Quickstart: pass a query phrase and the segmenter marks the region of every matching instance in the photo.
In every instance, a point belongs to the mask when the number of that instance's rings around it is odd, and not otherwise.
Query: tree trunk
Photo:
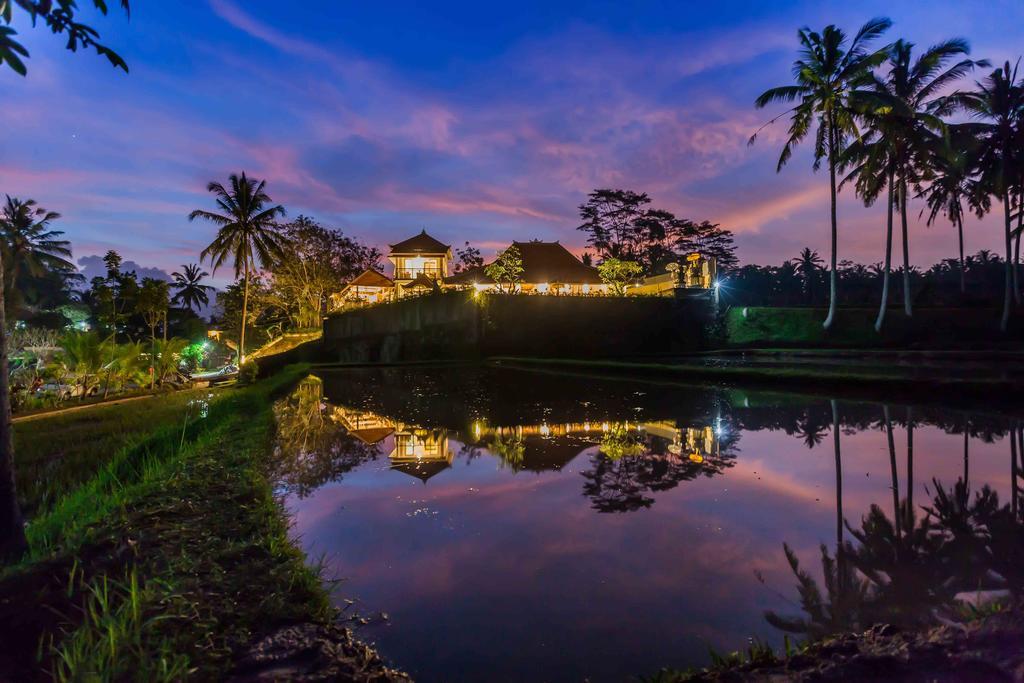
[[[13,430],[11,420],[11,411],[6,330],[5,300],[3,264],[0,258],[0,559],[9,560],[19,558],[27,547],[23,521],[18,503],[14,462]]]
[[[151,328],[151,381],[150,390],[155,391],[155,385],[157,362],[157,357],[155,341],[156,341],[155,332],[156,322],[155,319],[150,326]]]
[[[966,278],[964,248],[963,225],[962,217],[955,220],[958,231],[960,268],[960,284],[961,294],[966,294]]]
[[[1006,255],[1005,266],[1004,302],[1000,326],[1000,330],[1006,332],[1008,328],[1013,301],[1013,258],[1011,240],[1011,225],[1010,196],[1008,190],[1003,190],[1002,197],[1004,209],[1004,244]]]
[[[887,206],[887,223],[882,295],[879,311],[875,324],[875,329],[877,333],[881,332],[886,314],[889,297],[892,245],[894,200],[893,175],[890,171],[888,181]]]
[[[837,272],[837,250],[838,246],[837,231],[837,200],[836,177],[836,160],[837,152],[835,142],[835,131],[829,120],[829,136],[830,142],[829,159],[831,214],[831,252],[830,291],[829,312],[822,326],[826,329],[830,329],[835,319],[837,304],[838,277]]]
[[[894,513],[895,533],[898,541],[901,537],[901,525],[899,503],[899,493],[898,472],[897,468],[895,446],[890,414],[888,405],[883,406],[884,423],[886,434],[890,461],[892,490],[893,494],[893,509]]]
[[[912,409],[908,408],[907,413],[907,491],[906,496],[908,513],[913,516],[913,488],[914,484],[913,475],[913,416]],[[913,526],[912,516],[910,522]]]
[[[241,324],[239,348],[239,367],[244,362],[245,336],[247,317],[247,308],[249,284],[249,272],[248,255],[247,252],[243,254],[243,272],[244,282],[243,305]]]
[[[831,403],[833,422],[833,437],[835,461],[836,481],[836,526],[837,548],[841,548],[843,539],[842,487],[842,469],[840,445],[840,433],[839,414],[837,401],[833,399]]]
[[[1015,521],[1018,517],[1017,513],[1018,499],[1017,461],[1018,459],[1017,446],[1016,425],[1011,423],[1010,430],[1011,454],[1011,510]]]
[[[964,447],[963,451],[964,465],[963,478],[965,487],[969,486],[969,427],[965,422],[964,431]]]
[[[1024,232],[1024,187],[1018,193],[1018,200],[1017,204],[1018,214],[1018,222],[1016,230],[1015,249],[1013,273],[1013,286],[1014,302],[1019,307],[1021,303],[1021,295],[1019,278],[1020,260],[1020,251],[1022,232]]]
[[[904,312],[907,317],[912,317],[913,312],[912,307],[911,274],[909,258],[908,218],[907,216],[908,204],[906,179],[902,178],[900,188],[900,205],[902,236],[903,258],[903,268]]]

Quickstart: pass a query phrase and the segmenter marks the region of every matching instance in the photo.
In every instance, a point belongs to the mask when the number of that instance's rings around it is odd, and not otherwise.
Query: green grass
[[[321,579],[289,540],[287,521],[265,472],[274,432],[272,402],[304,374],[305,368],[291,369],[248,388],[225,389],[203,419],[182,424],[161,424],[112,457],[91,479],[62,497],[27,527],[31,553],[20,565],[6,571],[0,583],[0,620],[17,636],[0,640],[0,658],[17,660],[21,679],[114,680],[180,680],[186,670],[190,677],[211,680],[225,676],[238,649],[280,626],[307,621],[326,623],[334,613]]]
[[[199,400],[218,401],[224,389],[213,388],[175,392],[116,405],[97,405],[62,414],[58,413],[14,423],[15,461],[20,504],[25,515],[30,518],[51,509],[55,501],[96,474],[100,469],[126,449],[131,449],[150,437],[155,430],[173,425],[180,427],[186,418],[196,419],[200,414]]]

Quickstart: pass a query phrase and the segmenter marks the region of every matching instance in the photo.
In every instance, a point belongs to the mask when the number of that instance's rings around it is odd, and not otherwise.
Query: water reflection
[[[1017,484],[1024,437],[1017,422],[1001,416],[878,403],[817,400],[785,395],[477,370],[388,369],[309,376],[277,409],[280,439],[277,467],[302,544],[315,556],[334,556],[333,568],[364,613],[389,612],[390,624],[362,629],[396,663],[425,680],[619,680],[667,666],[705,665],[708,644],[722,651],[740,647],[752,636],[778,645],[783,631],[815,638],[884,621],[909,626],[963,617],[965,601],[997,592],[1020,596],[1024,579],[1024,545]],[[422,640],[422,632],[446,632],[443,642]],[[592,643],[615,641],[615,647],[595,650]]]
[[[323,381],[315,376],[307,376],[289,396],[277,402],[274,411],[277,427],[277,443],[271,474],[286,492],[305,497],[325,483],[339,480],[345,473],[366,462],[376,460],[381,453],[377,441],[369,441],[356,437],[362,433],[350,431],[343,421],[336,419],[335,412],[323,399]]]

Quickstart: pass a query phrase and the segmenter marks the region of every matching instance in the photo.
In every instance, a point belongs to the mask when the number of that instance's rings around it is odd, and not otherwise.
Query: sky
[[[616,187],[648,192],[656,206],[695,220],[710,220],[736,232],[740,261],[777,265],[807,246],[828,253],[828,181],[825,172],[814,173],[806,145],[779,174],[775,169],[786,126],[773,126],[749,146],[749,135],[779,110],[755,110],[752,102],[764,89],[789,83],[798,27],[835,23],[852,32],[872,16],[889,16],[895,23],[887,38],[902,37],[924,46],[958,35],[971,41],[974,56],[999,63],[1023,53],[1024,4],[1016,0],[905,2],[575,2],[467,3],[197,0],[178,2],[133,1],[131,17],[83,15],[131,66],[126,75],[92,53],[71,54],[45,29],[14,23],[31,55],[28,78],[0,69],[0,192],[31,199],[63,215],[57,225],[73,243],[76,260],[116,248],[128,261],[169,271],[196,260],[215,234],[212,225],[186,220],[193,208],[214,208],[205,185],[239,171],[267,180],[269,195],[292,215],[304,214],[382,248],[424,229],[455,247],[469,241],[490,255],[513,240],[558,240],[578,253],[586,246],[577,210],[593,188]],[[867,208],[848,191],[840,202],[840,257],[870,263],[882,260],[883,206]],[[956,254],[956,234],[944,220],[928,228],[913,206],[910,260],[922,266]],[[999,249],[1001,228],[991,219],[967,222],[967,250]]]

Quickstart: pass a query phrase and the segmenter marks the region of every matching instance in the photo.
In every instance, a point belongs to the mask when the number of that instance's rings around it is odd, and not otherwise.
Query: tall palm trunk
[[[964,465],[963,478],[965,487],[969,485],[969,428],[965,421],[964,432],[964,444],[963,453]]]
[[[962,218],[958,217],[955,221],[958,232],[959,248],[960,274],[960,286],[961,294],[966,294],[966,271],[964,249],[963,222]]]
[[[832,427],[835,462],[836,482],[836,532],[837,546],[841,547],[843,539],[842,474],[842,468],[840,444],[840,436],[839,413],[837,400],[833,399],[831,402],[833,429]]]
[[[1018,212],[1018,222],[1016,230],[1014,262],[1013,273],[1013,291],[1015,304],[1020,307],[1021,301],[1021,294],[1019,278],[1021,237],[1024,232],[1024,187],[1018,193],[1018,200],[1017,204]]]
[[[913,440],[913,416],[912,409],[908,408],[907,411],[907,491],[906,496],[908,512],[913,515],[913,488],[914,484],[913,473],[913,451],[914,447]]]
[[[1011,509],[1014,519],[1017,519],[1018,501],[1018,482],[1017,475],[1018,469],[1017,462],[1018,462],[1016,425],[1011,422],[1010,431],[1011,453]]]
[[[904,312],[907,317],[911,317],[913,313],[912,308],[911,293],[911,275],[909,259],[909,249],[908,220],[907,213],[908,209],[907,186],[906,179],[902,177],[900,185],[900,205],[903,255],[903,266]]]
[[[1004,244],[1006,255],[1005,268],[1004,302],[1000,326],[1000,330],[1004,332],[1008,329],[1009,322],[1013,301],[1013,259],[1011,239],[1011,223],[1010,194],[1007,188],[1002,193],[1002,199],[1004,210]]]
[[[13,431],[11,421],[11,411],[4,297],[4,276],[2,259],[0,259],[0,559],[11,559],[19,557],[27,547],[24,531],[24,525],[18,503],[14,463]]]
[[[828,124],[830,145],[829,152],[830,194],[831,241],[830,278],[830,297],[828,314],[823,324],[824,329],[830,329],[834,322],[837,306],[837,291],[838,287],[837,262],[838,234],[837,223],[837,198],[836,175],[836,158],[838,154],[836,147],[836,135],[830,115]]]
[[[892,247],[894,202],[893,173],[890,169],[888,177],[887,208],[887,223],[882,295],[879,311],[875,324],[875,331],[880,333],[884,324],[889,298]]]
[[[243,275],[244,279],[243,296],[243,305],[241,325],[239,349],[239,366],[244,362],[245,338],[246,325],[247,321],[247,307],[249,287],[249,270],[248,253],[243,253]]]
[[[895,525],[895,533],[898,541],[901,537],[901,523],[899,507],[899,491],[898,474],[893,432],[890,414],[888,405],[883,405],[883,412],[891,470],[891,486],[893,494],[893,505]]]

